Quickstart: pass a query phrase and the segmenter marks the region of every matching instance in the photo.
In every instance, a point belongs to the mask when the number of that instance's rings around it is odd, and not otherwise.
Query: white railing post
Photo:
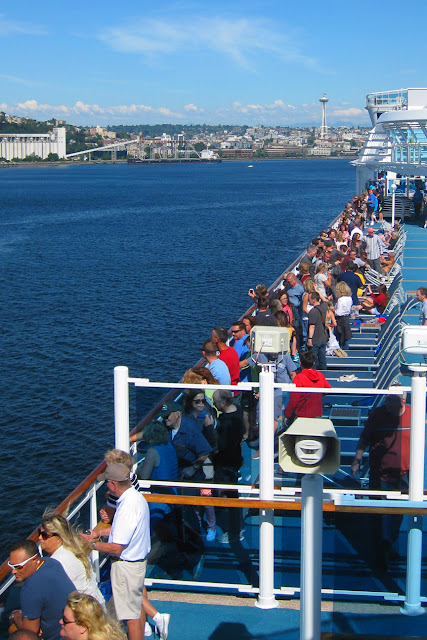
[[[323,498],[323,478],[318,474],[309,475],[305,474],[302,479],[301,486],[302,491],[301,498],[301,543],[300,596],[300,640],[321,640],[321,604],[322,560],[322,536],[323,514],[322,510]]]
[[[412,380],[410,448],[409,491],[409,500],[422,502],[424,495],[424,460],[425,438],[426,394],[426,367],[422,365],[413,365],[409,367],[414,373]],[[403,614],[414,616],[421,615],[425,612],[421,605],[422,539],[422,516],[408,515],[408,534],[407,559],[406,591],[405,602],[401,610]]]
[[[391,188],[392,194],[392,218],[391,223],[394,230],[395,220],[395,196],[397,187],[396,184],[393,183],[390,188]]]
[[[92,530],[96,527],[98,520],[97,500],[96,489],[96,481],[91,489],[90,508],[90,528]],[[99,554],[99,553],[96,549],[91,552],[92,563],[95,573],[98,584],[100,580]]]
[[[127,367],[123,366],[118,366],[114,368],[114,404],[115,426],[115,448],[125,451],[129,453],[129,390],[128,385],[129,371]]]
[[[259,377],[260,388],[259,415],[259,441],[260,461],[259,484],[261,500],[274,500],[274,376],[269,367],[264,365]],[[256,606],[263,609],[270,609],[278,606],[274,593],[274,510],[260,509],[259,542],[259,593]]]

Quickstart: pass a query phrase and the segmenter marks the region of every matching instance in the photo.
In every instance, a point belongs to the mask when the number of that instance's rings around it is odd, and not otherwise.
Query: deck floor
[[[336,590],[375,591],[383,594],[384,601],[379,598],[367,604],[356,594],[352,602],[338,599],[322,602],[322,631],[378,635],[427,637],[427,622],[422,616],[409,618],[401,614],[396,596],[405,592],[407,528],[405,517],[398,544],[400,559],[391,563],[388,572],[375,570],[371,544],[370,523],[367,517],[342,515],[324,518],[323,545],[323,588]],[[229,595],[216,595],[213,589],[200,589],[198,593],[186,593],[182,587],[174,587],[175,591],[160,591],[166,586],[158,584],[151,592],[154,604],[159,610],[171,613],[170,640],[183,637],[187,640],[217,640],[299,638],[299,591],[290,597],[279,597],[277,609],[267,610],[257,609],[253,596],[237,596],[231,590]],[[218,542],[206,543],[203,556],[197,567],[197,579],[203,582],[234,582],[243,585],[257,585],[259,534],[257,513],[245,515],[245,531],[243,541],[230,545]],[[285,514],[275,516],[275,588],[279,589],[283,586],[298,589],[300,564],[300,516]],[[427,231],[409,221],[405,227],[407,234],[404,256],[403,274],[405,291],[412,296],[419,286],[427,286]],[[257,477],[258,461],[251,459],[252,450],[244,445],[245,465],[242,470],[243,482]],[[405,316],[405,322],[417,324],[420,310],[416,307]],[[150,578],[168,578],[166,573],[153,565],[148,574]],[[422,583],[422,594],[427,597],[427,571]],[[179,577],[189,580],[194,576],[184,570]],[[410,385],[410,377],[404,377],[402,382]],[[280,472],[276,478],[276,484],[281,485]],[[427,549],[425,545],[422,558],[427,558]],[[349,440],[349,448],[353,447],[352,436]]]
[[[255,606],[255,600],[251,598],[242,599],[231,596],[214,597],[207,595],[202,595],[196,598],[192,594],[190,603],[185,596],[167,593],[158,593],[158,599],[152,601],[159,611],[171,613],[169,640],[177,640],[183,638],[187,640],[284,640],[298,640],[300,625],[299,601],[279,601],[277,609],[261,610]],[[423,638],[427,638],[427,621],[423,616],[409,618],[401,614],[398,606],[390,606],[382,604],[361,604],[345,602],[323,602],[322,607],[321,632],[328,633],[369,634],[370,637],[391,635],[405,637],[409,636]]]

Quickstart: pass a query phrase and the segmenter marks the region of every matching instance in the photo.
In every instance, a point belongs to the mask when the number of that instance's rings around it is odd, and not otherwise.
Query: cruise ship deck
[[[245,531],[243,540],[230,546],[217,542],[206,544],[204,556],[197,569],[197,579],[206,585],[189,593],[188,587],[164,591],[158,582],[150,594],[159,610],[171,612],[170,640],[180,637],[201,640],[215,639],[298,638],[300,634],[299,588],[300,580],[300,544],[301,520],[299,512],[275,512],[275,587],[277,608],[265,610],[256,607],[256,594],[243,591],[251,585],[257,587],[259,548],[259,512],[249,510],[245,517]],[[427,637],[425,616],[407,617],[400,612],[406,588],[408,519],[405,515],[398,542],[399,557],[391,562],[387,571],[377,569],[371,531],[371,516],[367,514],[324,513],[322,579],[322,634],[331,634],[335,638],[386,638]],[[345,396],[348,406],[347,410],[330,409],[329,414],[341,439],[341,460],[340,477],[332,479],[330,484],[353,490],[361,484],[350,476],[349,466],[369,407],[361,404],[356,410],[349,401],[350,396]],[[427,232],[410,220],[405,225],[406,238],[402,264],[403,286],[406,295],[414,296],[417,288],[427,284]],[[355,333],[350,345],[348,362],[354,359],[353,364],[347,364],[345,359],[334,359],[336,365],[346,365],[345,373],[355,373],[358,379],[353,384],[366,387],[375,386],[376,369],[365,365],[363,369],[357,368],[363,354],[368,358],[372,356],[369,344],[361,350],[361,341],[373,341],[378,328],[363,338]],[[251,459],[252,450],[245,446],[245,466],[242,471],[243,479],[257,477],[257,461]],[[214,589],[211,585],[218,582],[241,584],[243,593],[224,595],[224,589]],[[403,320],[410,324],[418,324],[419,305],[405,312]],[[330,368],[326,376],[334,387],[343,370]],[[412,385],[407,367],[402,364],[400,382],[406,386]],[[287,486],[282,473],[275,465],[275,487]],[[421,602],[427,602],[427,579],[423,576],[421,586]],[[426,560],[427,545],[424,537],[423,552],[423,568]],[[150,574],[150,578],[160,577],[158,566]],[[420,361],[420,356],[414,356],[406,361]],[[325,401],[326,408],[332,402],[332,398]],[[288,482],[288,486],[295,486],[295,482]]]
[[[418,306],[405,305],[405,296],[414,296],[416,288],[427,285],[427,231],[408,220],[404,229],[406,235],[403,249],[401,275],[396,276],[400,288],[398,293],[395,283],[391,284],[399,298],[385,325],[362,323],[354,332],[347,358],[330,358],[325,375],[335,389],[345,391],[344,395],[333,393],[324,399],[324,416],[332,420],[341,443],[341,464],[337,474],[324,477],[325,498],[333,508],[323,511],[322,605],[321,626],[326,638],[427,638],[425,616],[408,616],[400,613],[406,597],[408,516],[404,518],[396,548],[398,555],[385,570],[377,567],[372,529],[372,514],[360,509],[357,513],[335,507],[356,497],[369,501],[365,473],[357,480],[350,475],[350,466],[364,421],[375,399],[375,389],[385,389],[399,374],[401,383],[410,388],[411,380],[407,365],[400,365],[398,359],[401,324],[400,310],[405,307],[404,322],[418,324]],[[300,476],[284,474],[276,463],[274,467],[275,500],[286,497],[291,499],[274,511],[274,601],[270,609],[256,607],[260,589],[260,523],[258,506],[243,509],[244,522],[241,540],[228,544],[221,544],[221,511],[217,513],[217,539],[191,551],[188,547],[183,555],[165,554],[162,548],[155,545],[148,566],[146,584],[150,591],[150,599],[159,611],[171,613],[169,640],[212,640],[300,638],[301,511],[295,507],[300,498]],[[241,471],[242,496],[256,498],[259,485],[259,460],[252,458],[255,449],[245,443],[243,447],[245,463]],[[90,521],[89,506],[91,500],[92,527],[100,503],[96,504],[96,491],[90,490],[100,468],[91,474],[80,495],[87,493],[82,502],[73,508],[73,514]],[[421,606],[427,602],[427,578],[421,575]],[[427,545],[424,535],[422,558],[422,569],[426,563]],[[354,375],[353,381],[338,380],[344,374]],[[11,601],[18,590],[12,586]],[[406,359],[420,362],[421,356]]]

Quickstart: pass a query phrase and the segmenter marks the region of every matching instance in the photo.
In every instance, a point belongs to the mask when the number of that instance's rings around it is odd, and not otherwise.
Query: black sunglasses
[[[55,533],[50,533],[43,530],[39,527],[38,530],[38,534],[43,540],[47,540],[48,539],[55,536],[59,537],[59,534]]]

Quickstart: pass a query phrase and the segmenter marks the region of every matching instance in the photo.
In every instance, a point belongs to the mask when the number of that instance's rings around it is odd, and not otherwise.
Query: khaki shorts
[[[113,596],[115,612],[118,620],[128,620],[139,619],[141,611],[143,594],[143,589],[146,570],[146,560],[142,561],[130,562],[120,560],[112,562],[110,574]]]

